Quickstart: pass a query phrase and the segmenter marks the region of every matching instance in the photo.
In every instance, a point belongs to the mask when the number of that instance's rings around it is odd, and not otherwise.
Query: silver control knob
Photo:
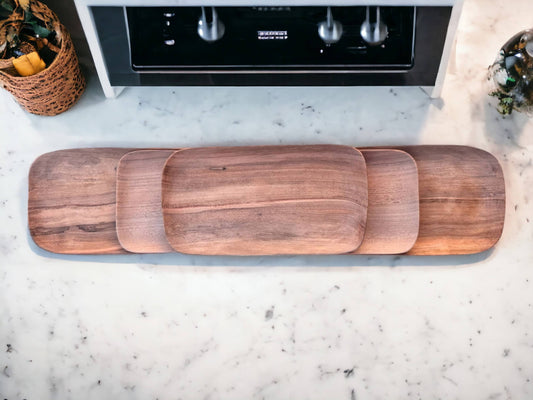
[[[379,45],[384,42],[387,37],[388,33],[388,29],[386,25],[382,20],[380,14],[380,7],[376,7],[376,11],[375,20],[371,21],[370,14],[370,7],[367,6],[366,11],[366,20],[362,23],[360,31],[361,36],[368,45],[375,46]]]
[[[205,7],[202,7],[202,14],[198,22],[198,26],[197,31],[199,36],[204,40],[208,42],[213,42],[218,40],[222,38],[224,34],[225,30],[225,26],[219,18],[217,13],[215,7],[211,7],[211,21],[208,22],[206,14]]]
[[[337,42],[342,38],[343,28],[341,23],[333,19],[331,9],[330,7],[327,7],[327,16],[326,20],[319,23],[318,28],[318,33],[322,40],[327,44],[332,44]]]

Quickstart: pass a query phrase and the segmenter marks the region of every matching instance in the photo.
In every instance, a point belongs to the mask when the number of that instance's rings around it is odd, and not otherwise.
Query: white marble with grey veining
[[[67,113],[51,118],[25,114],[4,91],[0,93],[0,399],[391,399],[533,399],[533,120],[519,114],[502,119],[486,95],[485,70],[508,37],[532,24],[533,4],[528,0],[503,1],[467,0],[459,27],[457,52],[446,78],[442,100],[431,100],[418,88],[162,88],[127,89],[118,99],[105,101],[95,76],[89,76],[89,88],[79,103]],[[106,146],[167,147],[290,143],[329,143],[359,145],[408,144],[466,144],[489,150],[501,161],[506,178],[508,201],[504,235],[494,250],[481,255],[453,257],[204,257],[182,255],[82,256],[55,256],[38,249],[30,240],[26,224],[27,175],[30,164],[40,154],[62,148]]]

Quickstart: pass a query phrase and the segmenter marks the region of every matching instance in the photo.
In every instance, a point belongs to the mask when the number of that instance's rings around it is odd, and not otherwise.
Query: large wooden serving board
[[[91,148],[62,150],[41,155],[32,165],[29,174],[28,220],[31,235],[38,246],[50,252],[68,254],[115,254],[126,253],[119,243],[116,232],[115,216],[116,196],[116,168],[121,157],[132,149],[114,148]]]
[[[490,248],[499,240],[503,229],[505,213],[505,186],[503,172],[496,158],[489,153],[479,149],[465,146],[443,145],[425,145],[395,147],[410,154],[416,161],[419,174],[420,218],[419,236],[414,246],[407,254],[416,255],[438,255],[479,253]]]
[[[163,172],[162,198],[164,221],[168,241],[175,250],[183,253],[213,255],[331,254],[351,252],[359,246],[364,236],[367,205],[367,183],[365,162],[361,153],[352,147],[329,145],[305,146],[267,146],[199,148],[180,151],[169,158]]]
[[[409,251],[417,240],[419,227],[419,203],[417,166],[413,158],[404,151],[396,150],[368,150],[361,150],[366,162],[368,181],[368,208],[365,234],[361,246],[350,254],[400,254]]]
[[[164,253],[173,251],[166,238],[161,205],[161,191],[162,171],[167,159],[176,151],[172,150],[139,150],[128,153],[121,158],[117,169],[116,212],[117,234],[122,247],[130,252],[139,253]]]

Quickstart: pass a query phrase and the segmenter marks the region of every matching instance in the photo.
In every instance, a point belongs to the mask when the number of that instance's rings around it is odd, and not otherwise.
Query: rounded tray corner
[[[161,185],[164,166],[170,157],[181,149],[139,149],[124,154],[118,163],[116,177],[116,210],[115,214],[117,238],[121,246],[128,252],[139,254],[171,253],[173,250],[165,235],[161,205]],[[131,189],[132,181],[140,180],[140,184]],[[158,177],[151,176],[157,168]],[[160,209],[160,218],[155,216]]]
[[[368,202],[366,227],[363,240],[360,246],[348,254],[371,255],[377,255],[402,254],[412,248],[418,237],[419,229],[419,221],[418,170],[414,159],[407,153],[401,150],[382,148],[360,148],[367,166]]]

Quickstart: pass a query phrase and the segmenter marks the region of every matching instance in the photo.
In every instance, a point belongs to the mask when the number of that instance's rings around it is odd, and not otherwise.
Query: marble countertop
[[[1,399],[327,399],[532,399],[533,393],[533,120],[519,113],[502,119],[486,94],[486,69],[506,39],[532,22],[533,4],[530,0],[508,2],[466,0],[459,28],[457,49],[446,78],[442,99],[432,100],[418,88],[129,88],[115,100],[105,100],[96,77],[90,74],[87,92],[73,109],[57,117],[39,117],[24,113],[5,91],[0,92],[0,392]],[[27,175],[30,164],[39,154],[63,148],[112,146],[125,147],[174,147],[207,145],[306,144],[315,143],[365,145],[420,144],[461,144],[479,147],[496,155],[505,171],[508,200],[503,237],[492,251],[472,256],[426,257],[389,256],[255,257],[202,257],[182,255],[60,256],[41,251],[31,241],[27,228]]]

